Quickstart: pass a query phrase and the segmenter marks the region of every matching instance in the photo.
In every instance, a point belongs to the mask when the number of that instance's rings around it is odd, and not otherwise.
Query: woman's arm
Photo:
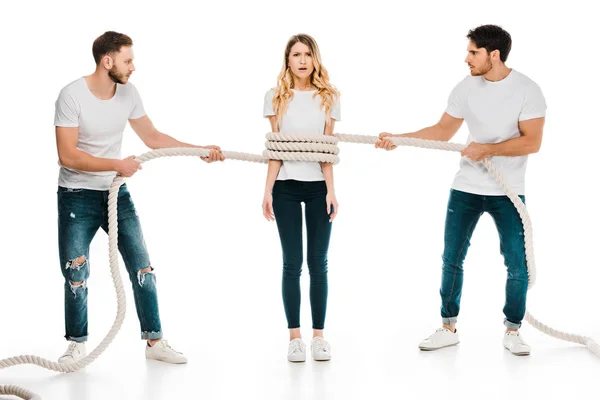
[[[325,180],[327,188],[327,194],[326,198],[327,204],[327,211],[330,216],[330,223],[334,220],[337,215],[338,209],[338,205],[335,192],[333,173],[333,163],[321,163],[321,166]],[[325,135],[333,136],[335,121],[334,119],[330,119],[330,124],[327,124],[325,128]]]
[[[267,220],[273,221],[275,220],[272,205],[272,190],[280,169],[282,164],[282,160],[269,160],[268,165],[268,169],[265,187],[264,197],[263,204],[263,214]],[[277,122],[277,116],[269,116],[269,121],[271,125],[271,132],[279,132],[279,128]]]

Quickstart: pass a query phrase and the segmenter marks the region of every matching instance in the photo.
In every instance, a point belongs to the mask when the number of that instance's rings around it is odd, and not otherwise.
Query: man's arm
[[[472,142],[463,150],[462,155],[469,158],[474,161],[478,161],[491,156],[510,156],[514,157],[537,153],[541,147],[545,118],[541,117],[522,121],[519,121],[519,129],[521,133],[520,137],[515,138],[496,144],[483,144]]]
[[[152,149],[171,148],[183,147],[211,149],[210,155],[207,157],[200,157],[204,160],[210,162],[218,160],[223,161],[225,157],[221,154],[219,146],[200,146],[182,142],[172,137],[157,130],[148,116],[146,115],[136,119],[130,119],[129,122],[132,128],[144,143],[148,147]]]
[[[399,134],[381,133],[378,138],[383,139],[387,137],[404,137],[424,139],[428,140],[447,141],[451,140],[460,128],[464,120],[461,118],[456,118],[445,112],[436,124],[425,128],[415,132],[403,134]],[[397,148],[388,140],[381,140],[376,143],[375,147],[391,150]]]
[[[82,171],[95,172],[114,171],[119,173],[124,176],[130,176],[136,171],[141,168],[140,164],[133,160],[133,156],[124,160],[103,158],[95,157],[87,153],[76,148],[79,132],[79,127],[66,127],[56,126],[56,136],[57,148],[60,164],[65,167]]]
[[[181,147],[204,148],[203,146],[197,146],[179,141],[172,137],[157,130],[148,116],[146,115],[136,119],[130,119],[129,122],[132,128],[148,148],[153,149]]]

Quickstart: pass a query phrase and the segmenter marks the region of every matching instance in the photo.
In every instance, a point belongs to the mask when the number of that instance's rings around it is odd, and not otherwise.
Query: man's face
[[[467,50],[468,53],[465,62],[469,65],[471,76],[480,76],[484,75],[489,72],[492,68],[491,57],[485,48],[477,48],[473,42],[469,42]]]
[[[119,52],[113,53],[111,57],[113,61],[113,65],[108,74],[111,79],[116,83],[122,84],[126,84],[128,80],[132,73],[135,69],[133,62],[134,58],[132,48],[130,47],[122,46]]]

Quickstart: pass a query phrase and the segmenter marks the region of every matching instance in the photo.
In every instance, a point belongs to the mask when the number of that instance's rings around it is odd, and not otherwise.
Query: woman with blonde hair
[[[268,221],[276,220],[282,248],[283,262],[282,295],[290,336],[287,359],[293,362],[302,362],[306,360],[305,347],[300,331],[300,278],[303,259],[302,226],[302,209],[301,202],[305,204],[307,248],[307,261],[310,277],[310,300],[312,315],[313,338],[311,342],[312,358],[318,361],[331,360],[330,346],[323,336],[328,291],[327,268],[327,258],[332,222],[338,213],[338,205],[335,194],[332,163],[269,160],[263,207],[263,214]],[[283,66],[278,78],[277,87],[267,92],[264,102],[264,116],[269,118],[272,132],[303,135],[333,135],[335,121],[340,121],[339,92],[330,84],[328,72],[323,65],[316,41],[310,35],[298,34],[290,38],[285,49]]]

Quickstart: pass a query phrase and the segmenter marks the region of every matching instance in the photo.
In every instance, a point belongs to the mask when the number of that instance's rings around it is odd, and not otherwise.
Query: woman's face
[[[312,54],[309,47],[303,43],[299,42],[293,45],[289,54],[288,64],[291,71],[294,76],[295,80],[303,80],[309,78],[314,70]]]

